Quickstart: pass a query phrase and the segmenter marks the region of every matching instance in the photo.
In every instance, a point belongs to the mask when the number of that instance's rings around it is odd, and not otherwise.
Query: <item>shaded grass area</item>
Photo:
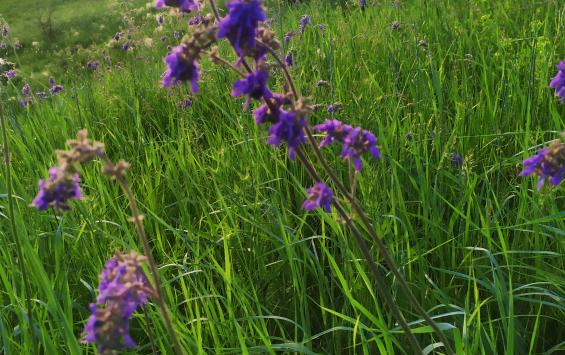
[[[133,225],[128,222],[126,201],[116,184],[100,176],[98,163],[82,169],[85,201],[74,203],[72,211],[60,217],[28,208],[38,180],[55,161],[52,152],[85,126],[92,137],[105,142],[112,160],[125,159],[133,164],[129,177],[145,215],[145,224],[166,283],[166,293],[183,345],[195,353],[411,353],[375,290],[366,264],[343,224],[324,212],[306,213],[300,207],[311,181],[297,163],[288,160],[286,151],[265,145],[266,131],[255,125],[249,112],[242,110],[242,101],[229,96],[234,74],[204,62],[201,89],[188,110],[179,110],[175,105],[188,94],[185,86],[169,93],[159,87],[162,61],[173,30],[182,29],[188,18],[169,15],[163,31],[156,31],[153,18],[135,33],[132,52],[111,51],[111,64],[96,73],[76,69],[67,76],[66,93],[21,111],[16,100],[7,104],[19,211],[16,216],[32,284],[38,338],[47,353],[95,351],[78,343],[103,264],[116,250],[140,249]],[[560,1],[514,1],[457,3],[419,1],[414,4],[371,6],[362,14],[357,8],[334,8],[318,2],[289,7],[272,2],[268,10],[280,35],[297,27],[300,14],[310,13],[313,23],[302,36],[296,36],[285,50],[293,50],[296,65],[292,69],[301,93],[324,105],[339,101],[343,107],[334,117],[376,132],[384,157],[381,161],[366,160],[359,181],[358,195],[422,304],[443,326],[458,350],[470,354],[530,354],[563,352],[565,206],[562,186],[536,192],[534,179],[517,178],[521,160],[533,152],[530,147],[547,143],[565,129],[565,112],[547,87],[556,62],[565,53],[564,32],[565,9]],[[3,220],[0,253],[1,304],[0,331],[4,353],[28,353],[32,343],[19,332],[24,320],[22,289],[6,224]],[[389,289],[417,332],[423,348],[436,343],[388,273]],[[170,346],[155,305],[147,308],[159,351],[167,354]],[[146,321],[140,312],[133,321],[132,332],[139,346],[134,353],[150,353]],[[332,148],[326,148],[340,176],[350,183],[349,171]],[[465,158],[462,167],[454,166],[449,158],[456,151]],[[330,91],[315,87],[319,79],[330,81]],[[316,124],[329,116],[321,109],[312,119]],[[280,72],[271,80],[274,88],[283,86]],[[390,30],[392,20],[401,23],[399,31]],[[146,38],[154,39],[152,49],[142,45]],[[325,34],[316,26],[325,23]],[[230,53],[223,45],[219,53]]]

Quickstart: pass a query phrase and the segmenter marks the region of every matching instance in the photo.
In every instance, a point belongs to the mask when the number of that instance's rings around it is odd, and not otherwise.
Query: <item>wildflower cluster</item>
[[[324,139],[320,142],[320,148],[335,142],[342,142],[342,150],[341,155],[344,160],[349,160],[353,162],[356,171],[361,171],[362,167],[361,155],[367,151],[375,158],[380,158],[381,154],[379,149],[376,144],[377,140],[376,136],[372,133],[359,127],[355,128],[338,120],[333,119],[329,119],[322,124],[314,126],[314,130],[325,133]]]
[[[241,75],[242,79],[232,83],[232,96],[245,96],[245,107],[249,107],[254,100],[261,103],[253,112],[257,125],[269,124],[267,143],[279,147],[283,142],[287,145],[289,157],[292,161],[300,145],[307,141],[305,131],[308,126],[308,119],[312,114],[313,106],[306,104],[307,100],[297,96],[295,91],[275,93],[269,89],[269,66],[266,61],[266,55],[279,49],[280,45],[271,30],[266,27],[267,18],[259,0],[234,0],[227,3],[228,14],[219,20],[215,26],[205,26],[204,30],[196,31],[190,40],[185,40],[171,51],[165,59],[167,70],[163,78],[163,86],[171,86],[181,82],[190,82],[193,93],[198,90],[198,61],[200,53],[217,39],[225,38],[229,41],[238,57],[234,66],[217,56],[217,51],[213,49],[211,55],[213,62],[227,64]],[[333,121],[326,121],[328,136],[325,141],[339,140],[342,144],[342,158],[353,161],[356,170],[360,172],[362,165],[360,155],[368,151],[373,157],[380,158],[380,152],[376,144],[376,138],[371,132],[335,121],[339,127],[330,127]],[[308,198],[304,204],[306,211],[320,206],[328,211],[334,194],[330,188],[321,182],[317,182],[315,186],[308,190]],[[312,22],[307,14],[300,18],[299,34]],[[292,55],[290,51],[284,58],[284,64],[288,67],[294,64]],[[327,108],[328,113],[335,113],[341,107],[341,103],[334,103]],[[283,37],[287,44],[295,34],[292,30]],[[242,74],[237,68],[243,64],[248,73]],[[334,136],[335,129],[344,131],[342,135]],[[319,131],[325,131],[324,125],[314,127]],[[249,57],[253,63],[252,67],[245,61]],[[318,86],[328,85],[322,81]]]
[[[539,150],[537,154],[523,161],[524,168],[520,174],[520,176],[527,176],[532,175],[539,176],[537,187],[538,191],[542,188],[546,180],[555,186],[559,184],[563,181],[565,174],[565,143],[555,139],[549,146]]]
[[[98,296],[96,302],[89,306],[92,313],[87,322],[84,331],[84,342],[97,344],[100,353],[104,354],[127,347],[131,348],[136,345],[129,333],[129,321],[138,307],[145,305],[149,297],[155,293],[150,284],[142,268],[142,264],[147,259],[133,251],[128,254],[117,254],[106,262],[105,267],[99,277]]]
[[[39,210],[44,210],[52,206],[57,211],[69,210],[68,201],[72,199],[80,199],[82,195],[79,185],[80,178],[77,169],[78,164],[86,163],[104,154],[104,145],[99,142],[92,141],[88,139],[86,130],[79,131],[75,140],[70,140],[66,143],[72,147],[67,151],[58,151],[58,164],[50,169],[48,178],[39,180],[39,191],[31,204]]]

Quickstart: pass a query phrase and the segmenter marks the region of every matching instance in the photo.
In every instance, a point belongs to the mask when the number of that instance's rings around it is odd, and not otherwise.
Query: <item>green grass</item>
[[[101,176],[98,162],[82,168],[83,202],[73,202],[71,211],[60,216],[28,207],[37,190],[37,182],[55,162],[54,152],[85,126],[93,138],[104,142],[112,160],[124,159],[133,164],[128,176],[145,216],[145,224],[159,264],[176,329],[186,350],[195,353],[316,353],[411,354],[410,348],[374,287],[370,272],[348,229],[333,214],[304,212],[300,206],[312,181],[296,161],[289,161],[285,149],[275,149],[265,144],[266,130],[256,126],[250,113],[242,110],[242,100],[229,96],[233,73],[204,61],[200,91],[187,111],[175,106],[187,93],[186,86],[169,93],[158,85],[167,45],[158,39],[165,33],[173,45],[172,30],[185,30],[186,18],[167,17],[163,32],[154,31],[155,20],[138,13],[133,52],[101,46],[71,60],[64,78],[65,92],[22,111],[19,105],[21,78],[5,92],[17,208],[15,217],[31,283],[35,331],[44,353],[94,353],[95,347],[79,343],[104,263],[116,251],[142,248],[128,217],[127,202],[116,183]],[[548,87],[556,63],[565,56],[565,8],[561,1],[461,1],[406,1],[398,7],[371,4],[363,14],[357,7],[341,8],[317,1],[290,7],[273,1],[268,8],[278,35],[296,28],[301,14],[311,14],[313,25],[290,43],[297,64],[290,70],[302,94],[323,105],[338,101],[344,105],[335,117],[375,132],[384,156],[381,160],[365,160],[357,191],[359,198],[424,308],[448,329],[446,333],[460,354],[556,354],[565,351],[565,219],[564,186],[535,190],[535,178],[518,178],[522,160],[565,130],[565,110]],[[2,217],[0,247],[0,346],[5,354],[31,353],[32,343],[27,333],[23,287],[8,223],[5,180],[0,178]],[[387,273],[388,287],[414,329],[423,348],[438,342],[400,290],[397,280]],[[159,353],[170,353],[171,347],[155,303],[146,307]],[[132,335],[139,345],[130,353],[151,353],[146,320],[140,311],[132,321]],[[334,148],[323,149],[344,181],[349,182],[349,174]],[[113,61],[95,74],[83,68],[85,59],[100,59],[109,54]],[[459,169],[450,163],[451,152],[461,152],[465,164]],[[332,81],[333,91],[315,88],[319,79]],[[23,21],[13,17],[11,24],[17,38]],[[327,116],[323,109],[312,117],[312,123],[322,122]],[[121,28],[112,28],[97,42],[104,43]],[[31,68],[30,57],[21,56],[19,66]],[[282,75],[276,74],[271,86],[281,89]],[[401,22],[400,31],[390,31],[391,21]],[[427,40],[428,53],[417,44],[420,39]],[[153,48],[144,46],[144,38],[153,38]],[[325,23],[325,36],[315,25]],[[219,51],[229,57],[225,43]],[[403,138],[410,131],[413,141]]]

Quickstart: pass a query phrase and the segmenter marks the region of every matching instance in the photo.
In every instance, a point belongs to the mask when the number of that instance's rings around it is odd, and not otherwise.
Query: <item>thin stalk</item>
[[[437,334],[447,350],[448,354],[455,355],[445,335],[439,328],[433,319],[425,311],[411,291],[409,286],[390,255],[389,254],[385,244],[376,232],[367,216],[357,203],[354,198],[339,179],[335,173],[324,158],[316,141],[313,136],[309,126],[305,126],[305,131],[309,142],[313,148],[316,156],[318,160],[332,181],[338,188],[343,195],[347,197],[355,212],[360,216],[362,223],[368,231],[372,239],[377,245],[387,265],[398,280],[403,290],[409,297],[411,303],[413,303],[416,309]],[[286,66],[275,51],[268,45],[256,38],[257,43],[265,48],[272,56],[282,69],[285,75],[285,78],[295,98],[298,99],[298,93]],[[220,20],[215,4],[215,0],[209,0],[211,7],[215,10],[216,19]],[[244,65],[248,71],[252,70],[248,66],[243,60]]]
[[[377,264],[369,252],[369,248],[362,237],[361,234],[354,224],[352,220],[337,199],[333,199],[332,204],[336,209],[340,215],[345,221],[352,232],[363,255],[369,265],[374,276],[379,293],[378,294],[383,297],[386,303],[393,314],[393,316],[404,331],[414,351],[418,354],[423,354],[418,342],[397,305],[387,290],[385,280],[378,269]],[[312,178],[316,181],[322,181],[319,175],[299,147],[296,150],[297,156]]]
[[[33,352],[34,354],[37,349],[37,345],[33,328],[33,317],[31,301],[31,291],[28,276],[25,267],[24,252],[18,236],[15,220],[13,190],[11,174],[10,154],[6,122],[3,109],[3,103],[0,97],[0,120],[3,139],[3,147],[5,168],[5,172],[7,188],[8,210],[12,237],[16,246],[18,257],[18,265],[21,273],[24,286],[24,295],[26,304],[30,335],[32,340]]]
[[[339,179],[336,174],[326,161],[313,135],[309,126],[305,126],[305,130],[307,138],[324,170],[343,195],[347,197],[354,210],[359,216],[363,224],[381,252],[384,261],[398,280],[403,290],[408,296],[411,303],[413,303],[416,309],[437,334],[447,350],[448,354],[455,354],[450,345],[446,336],[439,328],[437,324],[426,312],[413,294],[409,286],[390,255],[385,244],[376,232],[369,219],[362,208],[358,205],[355,199]],[[264,46],[281,67],[285,74],[285,77],[295,97],[298,98],[296,89],[293,81],[286,67],[282,62],[277,53],[269,46],[261,41],[257,40],[260,45]]]
[[[156,355],[158,354],[154,340],[151,321],[148,314],[147,309],[144,305],[143,310],[144,316],[146,321],[148,336],[149,334],[150,343],[152,351],[152,355]]]
[[[162,286],[158,275],[158,271],[155,260],[152,253],[148,238],[145,232],[142,222],[142,216],[138,208],[137,203],[127,181],[123,175],[121,175],[116,177],[117,182],[119,183],[126,195],[129,202],[132,215],[132,220],[140,237],[144,251],[145,256],[147,257],[154,283],[154,287],[157,295],[157,303],[160,308],[167,331],[172,341],[175,352],[178,355],[183,355],[184,353],[181,346],[175,331],[170,317],[168,308],[164,300]]]

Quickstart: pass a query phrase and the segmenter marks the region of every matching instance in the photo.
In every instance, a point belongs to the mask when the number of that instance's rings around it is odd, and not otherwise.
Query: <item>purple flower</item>
[[[31,92],[30,87],[31,86],[27,83],[25,83],[22,88],[22,94],[25,96],[29,96]]]
[[[390,26],[392,31],[397,31],[400,27],[400,23],[397,21],[393,21]]]
[[[381,157],[380,151],[376,144],[377,139],[374,134],[366,130],[362,130],[361,128],[353,128],[345,138],[343,142],[342,153],[342,158],[353,160],[355,170],[359,172],[362,168],[362,163],[360,156],[365,152],[369,152],[373,157],[377,159]]]
[[[413,137],[413,136],[412,132],[407,132],[405,136],[405,139],[408,141],[412,141]]]
[[[54,78],[53,77],[49,77],[48,80],[49,85],[51,85],[52,86],[56,84],[56,82]]]
[[[164,23],[164,17],[161,15],[157,15],[156,19],[158,24],[161,25]]]
[[[68,201],[71,199],[81,199],[81,191],[78,183],[80,179],[78,174],[73,174],[72,176],[68,176],[62,172],[61,173],[57,167],[52,167],[49,171],[49,177],[47,180],[41,179],[39,182],[39,191],[32,203],[39,211],[44,210],[49,207],[53,207],[57,210],[69,210]]]
[[[9,28],[7,26],[3,26],[2,31],[2,37],[7,37],[9,33]]]
[[[327,113],[333,114],[334,113],[335,113],[341,109],[342,104],[338,102],[336,102],[336,103],[328,105],[327,109]]]
[[[539,150],[537,154],[523,161],[524,168],[520,175],[523,176],[535,175],[540,177],[537,184],[537,189],[540,190],[546,180],[555,186],[562,182],[565,174],[565,143],[562,143],[557,140],[553,142],[550,146]]]
[[[161,36],[160,40],[163,42],[166,42],[167,38],[166,36]]]
[[[15,49],[18,50],[22,48],[22,46],[20,42],[19,41],[15,41],[14,46]]]
[[[130,48],[131,47],[131,43],[128,41],[122,45],[122,49],[127,52]]]
[[[203,17],[201,16],[194,16],[189,19],[188,24],[189,26],[193,26],[201,24],[203,21]]]
[[[52,86],[51,86],[49,90],[49,91],[51,94],[55,94],[63,91],[65,86],[56,84]]]
[[[285,64],[289,67],[293,66],[294,62],[293,61],[293,57],[292,52],[289,52],[284,58]]]
[[[230,42],[240,57],[242,57],[255,48],[256,44],[255,38],[257,33],[258,22],[266,20],[264,12],[259,0],[251,0],[247,1],[241,0],[234,0],[225,4],[229,10],[228,14],[218,24],[219,29],[218,34],[218,38],[227,38]]]
[[[323,86],[324,87],[325,87],[329,86],[328,82],[324,80],[319,80],[316,84],[317,87],[319,88]]]
[[[162,81],[163,86],[168,87],[177,85],[179,82],[190,81],[192,92],[198,92],[198,78],[199,80],[198,64],[195,59],[190,58],[188,54],[187,47],[183,42],[179,46],[172,48],[171,52],[166,56],[165,61],[167,65],[167,71],[166,71]]]
[[[36,92],[35,95],[41,99],[45,99],[47,98],[47,94],[43,91],[39,91],[41,92]]]
[[[284,36],[283,38],[285,42],[285,43],[289,43],[292,39],[294,37],[295,33],[294,31],[289,31],[291,32],[287,32]]]
[[[318,28],[322,34],[323,36],[325,33],[326,28],[325,24],[321,23],[318,26]]]
[[[291,102],[289,97],[279,94],[273,94],[269,101],[269,105],[265,104],[262,105],[256,109],[253,112],[256,123],[259,125],[267,122],[274,123],[278,122],[280,114],[283,110],[282,111],[282,106]]]
[[[15,77],[16,76],[16,72],[12,69],[11,69],[7,71],[3,74],[9,79],[11,79]]]
[[[107,261],[104,268],[99,277],[99,294],[95,303],[91,304],[90,308],[92,313],[85,326],[84,333],[84,343],[96,343],[101,354],[108,353],[127,347],[132,348],[136,345],[129,333],[129,321],[136,309],[146,304],[149,294],[152,289],[140,264],[146,259],[133,252],[123,255],[116,255]]]
[[[122,37],[124,34],[123,32],[119,32],[115,34],[114,39],[115,41],[119,41]]]
[[[164,6],[174,7],[178,7],[181,11],[185,12],[198,11],[200,10],[200,6],[198,2],[194,0],[157,0],[155,4],[156,8],[161,8]]]
[[[366,6],[366,0],[360,0],[360,6],[362,11],[364,11]]]
[[[325,209],[329,213],[331,210],[331,204],[333,197],[333,192],[327,185],[322,182],[318,182],[312,187],[307,189],[308,196],[303,204],[303,208],[307,211],[311,211],[317,208],[321,208]]]
[[[379,149],[376,145],[377,140],[374,134],[369,131],[361,129],[360,127],[354,128],[349,125],[345,124],[338,120],[326,120],[323,124],[314,126],[314,130],[320,132],[325,132],[326,135],[320,144],[320,148],[337,141],[342,143],[342,150],[341,155],[344,160],[352,160],[356,171],[362,170],[362,162],[360,157],[363,153],[368,152],[375,158],[380,158],[381,156]]]
[[[266,142],[278,147],[283,140],[288,145],[289,157],[293,161],[295,152],[299,145],[305,142],[304,129],[307,124],[304,118],[299,116],[294,112],[288,112],[280,109],[278,113],[278,121],[272,125],[268,132],[270,136]]]
[[[0,49],[7,49],[7,44],[3,42],[1,43],[0,44]]]
[[[177,103],[177,108],[180,109],[186,109],[192,106],[192,101],[190,98],[186,98]]]
[[[561,102],[565,104],[565,61],[561,61],[557,66],[558,72],[555,77],[554,77],[550,83],[550,88],[556,89],[555,90],[555,95],[561,98]]]
[[[232,96],[241,96],[248,95],[248,100],[251,98],[258,100],[260,100],[263,98],[269,99],[272,95],[271,91],[267,88],[268,72],[261,70],[257,70],[257,71],[249,73],[246,75],[245,79],[233,83],[233,89],[231,93]]]
[[[304,33],[306,27],[310,24],[311,20],[310,16],[306,15],[302,15],[300,20],[299,29],[299,33],[302,34]]]
[[[455,152],[451,154],[450,159],[453,165],[457,166],[461,166],[463,163],[463,159],[460,153]]]
[[[91,70],[95,70],[100,66],[100,62],[97,60],[92,60],[87,62],[86,67]]]
[[[350,133],[353,128],[349,125],[345,124],[338,120],[334,119],[327,119],[323,124],[317,125],[313,127],[315,131],[321,132],[325,132],[326,134],[324,138],[320,143],[320,147],[326,146],[336,141],[343,142],[346,136]]]
[[[180,37],[180,33],[178,31],[174,31],[173,33],[173,37],[177,39]]]

